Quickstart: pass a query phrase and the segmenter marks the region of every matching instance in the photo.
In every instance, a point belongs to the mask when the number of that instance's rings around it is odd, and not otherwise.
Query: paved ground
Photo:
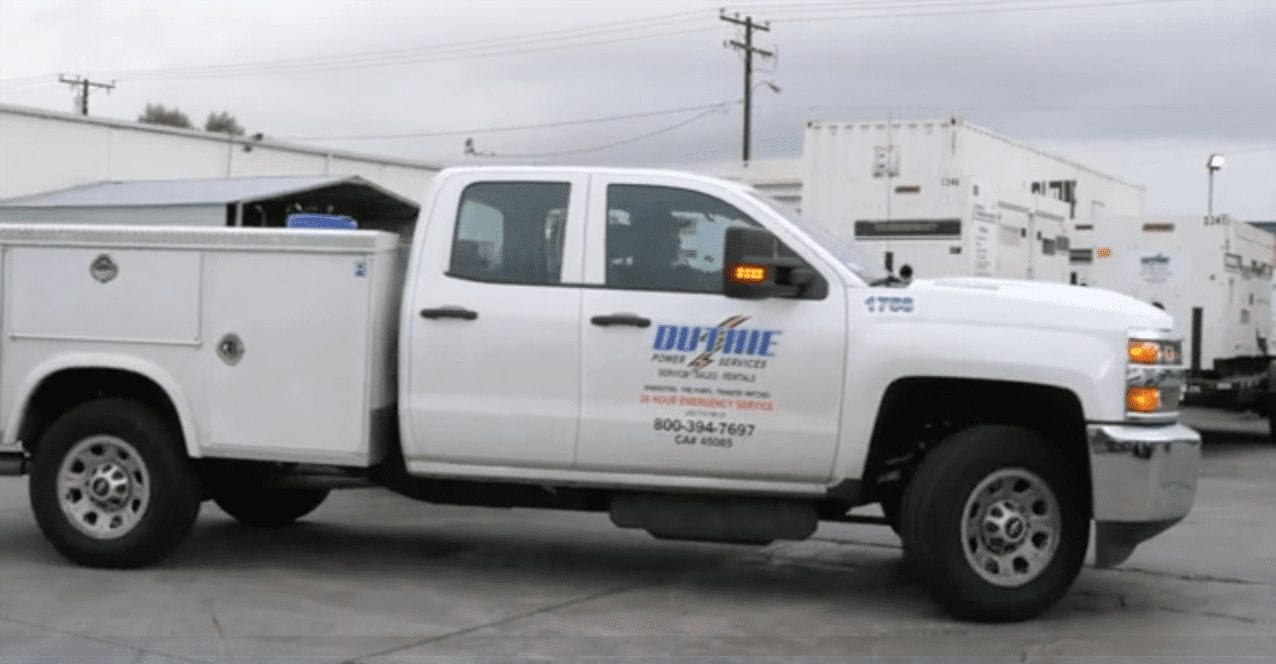
[[[257,660],[390,662],[463,655],[760,655],[1001,656],[1015,661],[1093,655],[1136,657],[1276,656],[1276,447],[1265,442],[1263,421],[1196,411],[1191,421],[1210,430],[1197,505],[1187,521],[1147,544],[1119,571],[1085,570],[1069,596],[1043,618],[1021,625],[985,626],[954,622],[939,612],[901,570],[899,542],[887,529],[869,526],[827,526],[811,541],[759,549],[657,542],[642,533],[616,530],[603,515],[433,507],[369,489],[339,493],[304,524],[272,534],[239,527],[217,510],[207,506],[190,541],[160,568],[109,573],[70,566],[45,545],[28,511],[24,479],[0,478],[0,662],[35,660],[204,661]]]

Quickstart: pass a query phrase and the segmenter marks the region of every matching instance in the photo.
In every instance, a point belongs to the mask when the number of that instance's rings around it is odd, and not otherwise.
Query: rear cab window
[[[565,239],[565,231],[572,185],[566,182],[512,182],[476,182],[465,187],[460,199],[448,266],[449,276],[477,281],[537,285],[561,284]]]

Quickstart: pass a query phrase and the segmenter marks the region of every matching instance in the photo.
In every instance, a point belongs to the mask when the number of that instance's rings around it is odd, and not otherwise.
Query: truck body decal
[[[774,412],[776,407],[772,393],[765,385],[764,375],[768,364],[776,356],[782,330],[745,326],[751,317],[737,313],[714,325],[657,324],[651,342],[651,359],[656,374],[643,384],[639,397],[640,403],[659,407],[662,412],[652,420],[652,430],[669,436],[676,445],[698,445],[727,449],[753,436],[759,425],[745,419]]]

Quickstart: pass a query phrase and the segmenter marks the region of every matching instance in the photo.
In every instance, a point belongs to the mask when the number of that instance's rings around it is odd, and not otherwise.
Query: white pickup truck
[[[820,520],[890,523],[922,585],[954,616],[978,620],[1018,620],[1041,613],[1066,592],[1082,565],[1095,521],[1097,565],[1118,565],[1141,542],[1186,516],[1193,499],[1200,455],[1198,434],[1176,422],[1184,359],[1165,312],[1116,293],[1058,285],[973,279],[898,282],[859,263],[853,249],[744,185],[664,171],[511,167],[446,170],[435,178],[403,267],[398,236],[370,231],[13,225],[0,227],[3,338],[0,343],[0,474],[30,474],[30,499],[39,525],[55,548],[75,563],[107,567],[143,566],[180,544],[206,498],[246,525],[282,526],[314,510],[334,487],[375,484],[433,503],[607,511],[617,526],[645,529],[656,537],[758,544],[810,536]],[[880,502],[885,518],[850,512]]]

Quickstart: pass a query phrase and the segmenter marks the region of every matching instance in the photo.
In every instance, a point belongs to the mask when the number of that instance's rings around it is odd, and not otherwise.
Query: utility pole
[[[115,86],[115,82],[105,83],[92,81],[87,78],[83,77],[70,78],[60,75],[59,82],[65,83],[71,85],[73,89],[79,87],[78,93],[80,104],[80,111],[81,115],[88,116],[90,88],[98,88],[106,90],[109,93]]]
[[[730,40],[725,45],[730,48],[742,51],[744,55],[743,121],[743,133],[742,160],[747,163],[750,159],[750,149],[753,58],[754,54],[764,58],[774,57],[774,52],[753,46],[753,32],[757,30],[765,32],[770,32],[770,23],[756,23],[750,14],[742,18],[738,13],[729,16],[723,13],[719,15],[721,21],[744,27],[744,41]]]

